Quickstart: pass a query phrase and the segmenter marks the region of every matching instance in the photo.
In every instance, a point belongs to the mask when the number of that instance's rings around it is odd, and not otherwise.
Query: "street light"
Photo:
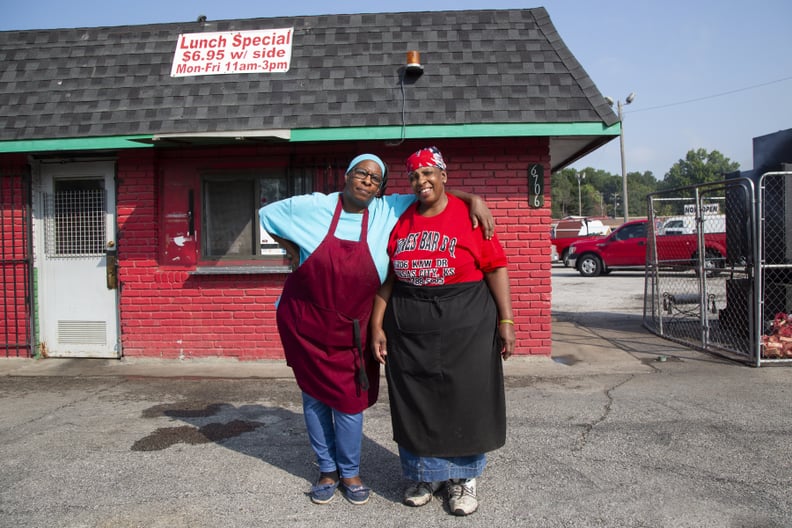
[[[612,196],[613,202],[613,217],[615,220],[618,206],[619,206],[619,200],[620,196],[619,193],[612,193],[611,198]]]
[[[622,111],[623,105],[620,99],[617,102],[617,110],[620,127],[620,146],[623,193],[623,204],[624,222],[628,222],[628,190],[625,160],[624,145],[624,138],[623,115]],[[631,92],[625,99],[624,106],[629,104],[635,99],[635,93]],[[606,101],[611,105],[613,104],[613,99],[609,97],[605,97]]]
[[[579,216],[582,216],[582,211],[581,190],[581,179],[585,179],[585,172],[581,173],[577,173],[576,175],[578,184],[578,192],[579,212]]]

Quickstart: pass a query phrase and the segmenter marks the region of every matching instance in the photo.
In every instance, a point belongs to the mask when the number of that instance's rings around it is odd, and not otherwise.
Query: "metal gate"
[[[654,193],[648,196],[649,226],[644,305],[644,325],[652,332],[674,341],[756,366],[768,363],[792,363],[792,221],[792,172],[775,172],[763,174],[756,185],[752,179],[743,177]],[[683,251],[683,257],[668,258],[667,243],[676,239],[688,241],[693,246]],[[664,224],[680,218],[684,219],[674,225],[689,225],[691,231],[680,237],[665,233]]]
[[[755,290],[760,293],[754,304],[753,311],[759,315],[760,327],[754,338],[755,362],[756,366],[766,363],[792,363],[792,172],[779,172],[767,172],[760,177],[758,188],[758,212],[757,253],[758,271],[754,286]]]
[[[31,180],[28,166],[4,166],[0,179],[0,280],[2,287],[0,298],[1,333],[0,338],[0,353],[6,357],[29,357],[33,354],[32,263],[32,253]]]

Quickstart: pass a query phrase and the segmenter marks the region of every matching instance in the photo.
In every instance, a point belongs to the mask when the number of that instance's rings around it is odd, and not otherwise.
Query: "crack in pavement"
[[[607,400],[604,406],[603,411],[599,417],[590,423],[584,424],[577,445],[571,450],[574,452],[579,452],[583,450],[588,442],[589,435],[595,427],[606,420],[611,412],[612,406],[614,401],[613,392],[627,383],[633,380],[636,376],[635,374],[628,376],[626,379],[612,386],[604,391]]]

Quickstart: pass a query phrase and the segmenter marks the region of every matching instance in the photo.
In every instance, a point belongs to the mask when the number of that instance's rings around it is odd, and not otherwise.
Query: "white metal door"
[[[39,246],[39,310],[41,350],[49,357],[72,357],[117,358],[120,354],[118,330],[117,289],[115,283],[115,205],[114,162],[41,163],[41,175],[43,240]]]

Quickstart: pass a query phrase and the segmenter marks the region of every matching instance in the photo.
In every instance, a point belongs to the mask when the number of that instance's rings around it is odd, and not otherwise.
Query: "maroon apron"
[[[380,286],[380,279],[367,243],[368,209],[362,214],[361,236],[358,242],[339,239],[334,234],[343,208],[340,197],[327,235],[317,248],[287,279],[277,309],[277,323],[287,362],[293,370],[298,385],[303,392],[337,410],[349,414],[359,413],[376,402],[379,389],[379,365],[367,348],[367,332],[374,297]]]

